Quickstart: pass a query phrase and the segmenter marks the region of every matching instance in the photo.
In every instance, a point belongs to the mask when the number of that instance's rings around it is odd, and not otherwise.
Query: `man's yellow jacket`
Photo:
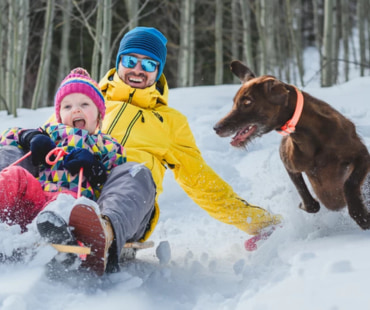
[[[176,110],[168,106],[168,87],[166,79],[163,73],[156,84],[144,89],[131,88],[120,79],[115,69],[111,69],[99,83],[106,100],[106,113],[103,123],[102,132],[112,135],[125,147],[127,160],[145,164],[151,171],[157,187],[157,197],[163,191],[162,184],[166,168],[172,169],[176,180],[185,192],[201,207],[213,217],[225,223],[233,225],[250,234],[255,234],[263,228],[279,222],[279,217],[272,215],[264,209],[250,205],[236,194],[231,187],[216,174],[213,169],[209,167],[202,157],[185,116]],[[156,214],[153,219],[151,227],[144,239],[148,237],[153,230],[159,216],[159,208],[156,202]]]

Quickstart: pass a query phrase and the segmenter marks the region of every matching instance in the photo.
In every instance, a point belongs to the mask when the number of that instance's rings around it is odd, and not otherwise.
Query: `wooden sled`
[[[86,246],[70,245],[55,244],[51,244],[51,246],[57,250],[58,252],[69,253],[77,254],[82,255],[90,255],[91,253],[91,248]],[[129,248],[138,250],[150,248],[154,247],[154,242],[152,241],[148,241],[144,242],[130,242],[125,244],[123,248],[124,249],[125,249]]]

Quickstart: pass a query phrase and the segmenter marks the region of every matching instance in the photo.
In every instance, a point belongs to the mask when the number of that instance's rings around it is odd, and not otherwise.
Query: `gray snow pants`
[[[154,208],[156,193],[156,187],[149,169],[142,165],[135,162],[128,162],[114,168],[109,175],[97,202],[100,208],[102,215],[108,216],[114,229],[116,245],[118,250],[116,255],[119,255],[122,248],[127,241],[137,241],[141,239],[149,227],[150,221],[154,213]]]
[[[25,155],[24,151],[21,149],[17,147],[13,146],[0,146],[0,171],[7,167],[20,158]],[[29,156],[20,162],[18,165],[24,168],[29,171],[32,175],[37,176],[38,172],[38,167],[36,167],[32,164],[31,157]]]

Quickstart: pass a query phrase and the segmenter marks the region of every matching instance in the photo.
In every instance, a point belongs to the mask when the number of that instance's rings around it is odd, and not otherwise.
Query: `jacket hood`
[[[103,77],[99,84],[102,91],[107,102],[108,101],[119,101],[128,102],[136,106],[146,109],[150,109],[154,108],[158,105],[168,105],[168,86],[167,81],[163,73],[160,78],[156,83],[151,86],[144,89],[140,89],[131,87],[123,82],[118,75],[115,68],[113,68]]]

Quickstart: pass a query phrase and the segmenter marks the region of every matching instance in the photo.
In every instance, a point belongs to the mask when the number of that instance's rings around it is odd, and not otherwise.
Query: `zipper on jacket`
[[[121,141],[121,145],[124,146],[129,136],[134,125],[140,117],[141,117],[143,123],[143,115],[142,117],[143,111],[141,110],[139,110],[132,120],[127,128],[126,132],[124,136]]]
[[[121,107],[111,124],[107,131],[107,134],[111,134],[113,130],[120,118],[129,103],[130,104],[132,101],[132,99],[136,91],[136,89],[131,93],[130,92],[129,97],[127,102],[123,102],[122,106]]]
[[[154,111],[151,112],[163,123],[163,118],[158,112]]]
[[[111,134],[113,130],[120,118],[126,108],[128,104],[129,103],[123,103],[121,107],[111,124],[107,131],[107,134]]]

